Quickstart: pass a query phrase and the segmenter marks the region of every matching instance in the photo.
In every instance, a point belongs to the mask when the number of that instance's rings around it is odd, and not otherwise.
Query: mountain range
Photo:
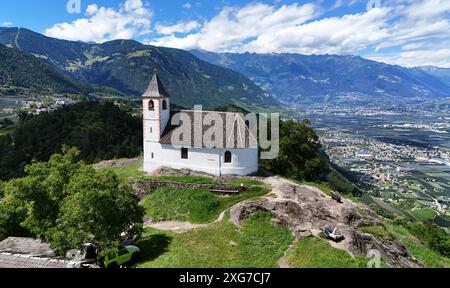
[[[199,58],[214,64],[235,70],[245,75],[279,101],[289,104],[312,105],[321,105],[325,104],[351,106],[379,105],[416,104],[432,100],[439,100],[450,96],[450,69],[431,67],[408,68],[381,63],[355,56],[319,55],[284,54],[224,53],[216,53],[200,50],[189,51]]]
[[[131,40],[118,40],[97,44],[51,38],[24,28],[0,28],[0,94],[25,94],[62,93],[101,97],[111,96],[137,98],[143,93],[155,68],[164,85],[173,98],[173,103],[181,107],[191,107],[198,103],[210,108],[233,104],[247,109],[270,108],[279,108],[280,104],[309,106],[326,105],[352,107],[374,105],[418,104],[423,103],[448,101],[450,94],[450,69],[429,66],[409,68],[377,62],[356,56],[283,54],[227,53],[217,53],[200,50],[185,51],[177,49],[150,46]]]
[[[42,71],[43,74],[49,73],[59,75],[70,82],[84,85],[93,84],[104,87],[109,87],[128,97],[139,97],[144,91],[155,69],[166,88],[173,99],[174,104],[183,107],[190,107],[197,104],[201,104],[207,107],[213,107],[232,104],[248,108],[257,107],[270,107],[277,106],[278,102],[242,74],[229,69],[214,65],[199,59],[188,52],[182,50],[150,46],[131,40],[119,40],[98,44],[62,40],[48,37],[24,28],[0,28],[0,43],[11,49],[24,53],[31,54],[40,62],[51,65],[58,73],[54,71]],[[0,57],[0,67],[7,66],[2,64],[9,60]],[[34,72],[23,76],[32,79]],[[38,62],[34,61],[28,65],[33,65]],[[40,67],[29,71],[36,71]]]

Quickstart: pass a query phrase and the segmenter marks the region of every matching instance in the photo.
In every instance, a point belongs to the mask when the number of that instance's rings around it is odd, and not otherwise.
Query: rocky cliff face
[[[423,267],[422,263],[412,257],[405,247],[393,240],[383,238],[363,232],[361,227],[369,227],[384,226],[377,215],[366,206],[362,204],[356,204],[344,199],[343,203],[339,203],[319,190],[311,187],[305,186],[277,177],[266,178],[266,182],[272,186],[272,193],[263,199],[244,202],[232,209],[231,218],[234,223],[239,225],[252,214],[259,211],[270,211],[274,216],[273,223],[290,228],[298,239],[303,237],[314,236],[319,237],[324,227],[337,227],[340,233],[347,238],[339,243],[329,242],[333,247],[345,250],[353,255],[367,256],[368,252],[374,249],[379,251],[381,257],[388,266],[395,267]]]

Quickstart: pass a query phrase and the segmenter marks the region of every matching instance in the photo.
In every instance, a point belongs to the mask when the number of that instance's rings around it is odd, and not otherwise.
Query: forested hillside
[[[61,151],[63,144],[80,149],[79,159],[91,163],[107,159],[139,156],[142,148],[142,123],[140,119],[133,117],[112,103],[84,102],[69,107],[65,107],[51,113],[37,116],[22,116],[21,122],[8,134],[0,137],[0,180],[8,179],[22,176],[25,165],[38,161],[48,161],[51,155]]]
[[[96,85],[81,83],[73,80],[45,62],[27,53],[18,51],[0,44],[0,95],[16,95],[39,96],[45,96],[59,94],[88,97],[95,96],[100,96],[104,94],[119,96],[121,93],[111,88]]]
[[[45,63],[26,53],[19,52],[13,49],[4,46],[0,44],[0,94],[17,94],[23,92],[27,89],[44,94],[49,93],[64,93],[83,94],[86,93],[76,83],[65,76],[50,65]]]
[[[129,40],[117,40],[99,44],[86,43],[75,41],[69,41],[51,38],[23,28],[0,28],[0,43],[19,51],[29,53],[38,59],[51,65],[70,78],[80,82],[110,87],[120,91],[128,97],[139,97],[145,90],[156,68],[162,82],[172,97],[172,102],[178,106],[189,107],[200,104],[210,108],[222,105],[235,104],[249,108],[266,108],[279,106],[277,102],[245,76],[235,71],[214,65],[199,59],[188,52],[182,50],[152,46]]]

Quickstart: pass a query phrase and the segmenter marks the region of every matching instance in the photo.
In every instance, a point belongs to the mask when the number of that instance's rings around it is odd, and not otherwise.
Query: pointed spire
[[[154,69],[154,74],[148,86],[148,87],[142,96],[144,98],[166,98],[170,97],[169,95],[162,84],[156,72],[156,69]]]

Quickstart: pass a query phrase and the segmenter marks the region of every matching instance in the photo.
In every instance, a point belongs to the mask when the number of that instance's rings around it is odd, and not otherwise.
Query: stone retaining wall
[[[169,187],[171,188],[192,189],[215,190],[231,191],[229,192],[235,191],[239,191],[241,187],[235,186],[212,184],[186,183],[180,182],[172,182],[166,181],[168,182],[152,181],[143,181],[135,180],[131,182],[131,184],[133,189],[140,199],[144,199],[144,198],[160,188],[165,188]]]

